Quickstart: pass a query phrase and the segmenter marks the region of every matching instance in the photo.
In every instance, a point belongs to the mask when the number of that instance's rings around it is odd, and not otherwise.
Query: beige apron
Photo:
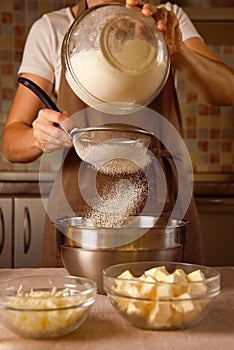
[[[84,216],[90,208],[84,200],[77,185],[77,179],[76,175],[79,169],[80,161],[73,147],[67,154],[63,165],[62,174],[62,184],[66,199],[74,211],[77,216]],[[160,94],[148,107],[156,111],[166,118],[182,134],[182,127],[180,110],[177,95],[175,88],[173,72],[171,70],[165,86]],[[194,199],[193,197],[190,204],[184,219],[191,223],[187,226],[187,235],[184,253],[184,262],[204,264],[203,256],[202,243],[198,217]],[[156,138],[151,145],[151,149],[164,169],[166,176],[169,191],[164,209],[165,213],[170,213],[174,206],[177,193],[177,174],[173,161],[168,153]],[[51,267],[62,266],[56,241],[56,230],[47,216],[45,227],[45,231],[42,246],[41,265],[45,267]],[[85,103],[76,96],[71,89],[66,80],[64,72],[64,62],[62,62],[62,71],[57,103],[60,109],[68,111],[70,115],[87,107]],[[52,190],[49,202],[51,202],[52,207],[57,200],[58,193]],[[81,14],[85,9],[85,0],[81,0],[77,16]],[[99,181],[101,185],[103,180],[106,185],[106,177],[102,174]],[[141,212],[141,208],[139,208],[139,213]]]

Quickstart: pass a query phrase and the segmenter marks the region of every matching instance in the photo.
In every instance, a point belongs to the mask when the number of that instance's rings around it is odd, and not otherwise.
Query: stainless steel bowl
[[[103,293],[102,271],[110,265],[127,262],[132,262],[153,260],[158,261],[177,261],[179,262],[183,260],[183,249],[186,238],[186,227],[189,222],[174,220],[168,222],[164,219],[159,219],[152,216],[139,216],[130,222],[130,224],[119,228],[109,228],[89,227],[85,225],[85,219],[81,217],[65,218],[54,223],[57,228],[57,239],[62,261],[64,266],[71,275],[89,278],[96,281],[99,293]],[[119,245],[120,241],[126,244]]]

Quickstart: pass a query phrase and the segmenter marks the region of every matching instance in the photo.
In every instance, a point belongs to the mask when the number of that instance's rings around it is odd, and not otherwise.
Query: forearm
[[[184,45],[181,46],[180,52],[171,56],[171,63],[174,68],[183,75],[184,78],[191,83],[191,84],[202,97],[209,103],[215,105],[234,105],[234,74],[226,65],[221,62],[211,59],[199,54]]]
[[[35,140],[33,134],[33,128],[23,123],[19,122],[14,122],[16,123],[11,124],[5,128],[3,135],[2,142],[2,150],[3,154],[10,162],[25,163],[34,161],[41,156],[42,152],[35,144]]]

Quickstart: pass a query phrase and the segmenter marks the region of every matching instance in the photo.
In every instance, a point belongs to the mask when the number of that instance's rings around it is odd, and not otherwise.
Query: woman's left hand
[[[169,11],[164,7],[159,8],[153,4],[147,3],[143,4],[138,0],[126,0],[126,7],[140,7],[143,15],[153,17],[156,23],[156,26],[158,30],[164,33],[166,43],[169,49],[170,55],[172,55],[180,52],[180,50],[182,43],[182,37],[181,32],[179,28],[179,23],[177,17],[173,11]]]

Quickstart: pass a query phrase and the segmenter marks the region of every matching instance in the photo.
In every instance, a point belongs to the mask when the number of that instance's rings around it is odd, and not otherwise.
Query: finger
[[[32,125],[34,130],[34,136],[37,140],[40,143],[44,144],[48,142],[52,144],[59,145],[70,146],[72,145],[72,141],[70,137],[62,130],[53,125],[55,121],[58,125],[64,118],[64,115],[66,119],[66,114],[59,113],[49,110],[45,109],[41,110],[40,110],[38,114],[38,118],[34,121]]]
[[[138,1],[136,0],[126,0],[125,6],[129,8],[136,7],[138,5]]]
[[[72,145],[69,143],[63,142],[59,139],[51,137],[48,139],[47,135],[43,135],[43,133],[41,133],[39,137],[35,136],[35,145],[39,148],[44,152],[51,152],[65,147],[69,148],[73,146],[73,143]]]
[[[179,22],[174,12],[170,11],[168,12],[168,16],[167,27],[165,33],[165,40],[170,50],[170,52],[171,54],[178,50],[182,41],[182,37],[179,26]]]
[[[142,13],[147,16],[152,16],[154,19],[155,20],[157,29],[161,31],[165,31],[167,27],[168,19],[168,12],[169,12],[165,7],[157,8],[158,7],[151,5],[153,4],[145,4],[143,8]]]

